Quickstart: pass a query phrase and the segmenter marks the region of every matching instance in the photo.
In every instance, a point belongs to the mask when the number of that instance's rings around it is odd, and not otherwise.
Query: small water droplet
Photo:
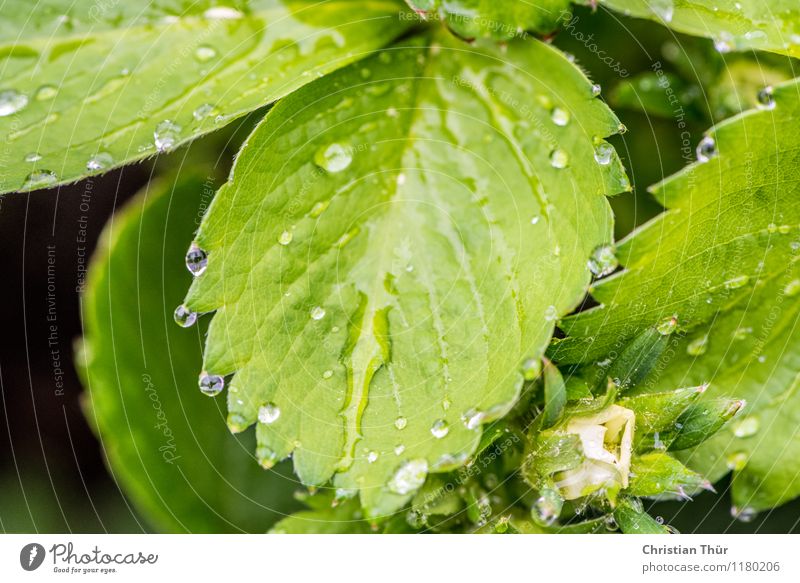
[[[555,107],[551,113],[551,119],[555,125],[562,127],[567,126],[570,120],[570,115],[568,111],[563,109],[559,107]]]
[[[724,282],[724,287],[729,290],[737,289],[742,287],[746,285],[749,281],[750,277],[746,275],[742,275],[730,279]]]
[[[404,416],[401,416],[397,417],[394,423],[395,427],[399,430],[400,430],[404,429],[407,425],[407,420]]]
[[[43,85],[36,91],[35,97],[37,101],[45,101],[51,99],[56,95],[58,91],[57,87],[50,85]]]
[[[612,273],[619,266],[619,262],[615,254],[614,246],[606,244],[595,248],[587,263],[589,269],[595,277],[603,277]]]
[[[524,361],[522,365],[522,371],[523,377],[526,381],[530,381],[534,380],[538,378],[541,372],[541,362],[539,359],[535,359],[531,358]]]
[[[800,294],[800,279],[794,279],[785,286],[784,290],[784,294],[787,296],[792,297]]]
[[[206,19],[215,20],[234,20],[243,18],[243,13],[233,8],[224,6],[215,6],[206,10],[203,14]]]
[[[744,438],[751,437],[758,432],[760,425],[759,418],[752,416],[744,418],[735,425],[733,433],[738,438]]]
[[[321,320],[326,314],[325,308],[318,306],[311,309],[310,317],[314,320]]]
[[[755,509],[748,507],[740,508],[735,505],[731,507],[731,516],[738,521],[745,523],[749,523],[753,521],[757,516],[757,512]]]
[[[607,142],[601,142],[596,145],[594,152],[594,158],[597,163],[601,165],[606,166],[610,164],[613,158],[614,150],[613,146]]]
[[[708,345],[708,336],[704,335],[691,341],[687,346],[686,351],[688,355],[693,356],[700,356],[706,353]]]
[[[324,380],[325,379],[330,379],[333,375],[333,371],[331,370],[325,370],[322,376]]]
[[[388,488],[393,492],[403,495],[408,494],[416,490],[424,484],[428,471],[428,462],[424,459],[415,459],[404,463],[396,472],[388,484]]]
[[[283,231],[279,237],[278,236],[278,241],[280,245],[285,246],[289,245],[294,237],[290,231]]]
[[[733,471],[741,471],[746,466],[748,458],[747,454],[744,452],[736,452],[729,455],[726,459],[726,464],[728,468]]]
[[[615,531],[619,528],[616,520],[613,514],[608,514],[604,519],[604,523],[606,530],[611,531]]]
[[[197,321],[197,313],[192,311],[184,305],[179,305],[175,310],[173,315],[175,323],[184,328],[190,327]]]
[[[549,322],[556,320],[558,316],[558,312],[556,306],[550,304],[544,313],[544,319]]]
[[[280,408],[276,404],[269,402],[259,408],[258,413],[258,421],[264,424],[271,424],[277,421],[280,416],[281,412]]]
[[[377,461],[379,457],[378,453],[374,451],[370,451],[367,456],[367,462],[371,464]]]
[[[449,426],[447,422],[442,419],[438,419],[432,426],[430,430],[432,435],[437,439],[441,439],[445,437],[449,432]]]
[[[757,97],[758,107],[763,110],[771,110],[775,109],[776,103],[774,96],[774,90],[772,86],[767,86],[762,89],[758,92]]]
[[[87,170],[92,171],[104,170],[110,168],[114,162],[113,158],[109,152],[100,152],[90,157],[86,165]]]
[[[218,114],[216,110],[211,104],[206,103],[199,106],[194,110],[192,114],[194,119],[198,121],[210,116]]]
[[[56,174],[54,172],[47,170],[38,170],[28,174],[22,186],[23,189],[30,190],[47,187],[56,183],[58,179]]]
[[[223,390],[225,382],[223,377],[219,375],[211,375],[207,373],[201,373],[199,380],[199,388],[205,395],[212,396],[216,396]]]
[[[601,94],[602,90],[602,89],[601,85],[597,84],[593,84],[591,88],[591,93],[592,97],[597,97]]]
[[[208,259],[207,253],[196,244],[192,244],[187,252],[185,259],[185,263],[188,270],[196,277],[202,275],[205,271],[207,267]]]
[[[164,120],[157,125],[153,135],[154,137],[154,143],[158,152],[165,152],[174,147],[179,137],[180,132],[182,128],[177,124],[169,120]]]
[[[327,146],[320,148],[315,155],[314,160],[318,166],[330,173],[335,173],[340,172],[349,167],[352,161],[352,154],[348,149],[337,143],[334,143]]]
[[[217,51],[212,47],[208,45],[201,45],[196,48],[194,55],[196,60],[202,63],[208,62],[213,59],[217,56]]]
[[[698,162],[703,163],[707,162],[718,154],[715,139],[710,136],[705,136],[699,143],[696,149],[696,154]]]
[[[29,163],[33,163],[41,160],[43,158],[42,157],[39,153],[35,152],[31,152],[25,156],[24,161]]]
[[[28,103],[28,97],[15,90],[6,90],[0,92],[0,117],[8,116],[18,112],[24,108],[25,108]]]
[[[533,216],[530,221],[532,225],[536,225],[539,222],[540,218],[539,216]]]
[[[471,409],[462,415],[462,420],[466,428],[470,430],[473,430],[478,428],[486,417],[485,413],[475,409]]]
[[[560,149],[556,149],[551,152],[550,157],[550,162],[551,166],[558,169],[562,169],[567,167],[569,162],[569,158],[568,154],[564,151]]]
[[[677,315],[673,315],[664,319],[656,325],[656,329],[658,333],[665,336],[673,333],[677,328],[678,324],[678,320]]]
[[[403,444],[399,444],[394,447],[394,451],[395,455],[399,456],[400,455],[405,451],[405,447]]]

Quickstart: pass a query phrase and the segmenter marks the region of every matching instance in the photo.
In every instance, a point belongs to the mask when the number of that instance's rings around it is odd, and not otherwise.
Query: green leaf
[[[368,534],[372,532],[369,523],[360,517],[358,504],[351,500],[326,508],[318,508],[296,512],[278,522],[269,532],[276,534]]]
[[[28,190],[71,181],[168,150],[217,128],[373,51],[400,35],[411,24],[398,18],[405,9],[401,0],[375,0],[359,2],[357,12],[348,0],[240,0],[224,8],[209,0],[189,4],[175,0],[164,2],[74,2],[70,0],[44,0],[33,4],[25,0],[9,0],[3,4],[0,28],[0,134],[6,142],[0,180],[0,192]]]
[[[89,271],[87,287],[82,302],[86,338],[77,361],[87,392],[84,410],[98,433],[113,476],[136,505],[159,529],[174,532],[263,532],[284,513],[298,508],[291,497],[295,482],[288,467],[266,473],[255,464],[252,455],[253,439],[232,437],[221,423],[225,413],[212,401],[195,398],[196,370],[201,361],[202,328],[192,333],[176,326],[172,314],[182,295],[188,278],[179,256],[163,251],[176,248],[193,232],[207,182],[188,172],[175,184],[166,179],[147,188],[109,223]]]
[[[666,526],[658,522],[643,510],[641,502],[625,498],[620,501],[613,514],[620,529],[625,534],[668,534],[669,531]]]
[[[680,32],[697,36],[712,38],[718,51],[723,52],[749,50],[765,50],[800,57],[800,5],[794,0],[742,0],[735,2],[721,2],[717,0],[583,0],[583,4],[600,5],[630,16],[654,20]]]
[[[660,452],[653,452],[641,455],[634,455],[631,461],[631,475],[629,487],[625,491],[628,495],[638,497],[651,497],[670,493],[682,498],[687,497],[687,492],[693,492],[700,488],[710,488],[710,484],[700,475],[687,468],[679,461],[668,454]]]
[[[618,120],[593,93],[588,79],[559,52],[539,41],[512,42],[504,49],[480,42],[470,46],[443,32],[438,39],[416,39],[321,80],[280,102],[250,137],[239,155],[229,182],[219,191],[198,233],[196,244],[207,253],[207,269],[194,281],[186,302],[197,312],[217,311],[209,330],[204,367],[208,375],[229,375],[229,425],[238,432],[262,418],[256,429],[263,463],[293,455],[296,472],[305,484],[324,484],[335,472],[337,487],[360,490],[363,505],[373,517],[402,506],[428,472],[445,472],[463,464],[479,445],[481,424],[501,417],[515,404],[522,382],[521,368],[539,361],[558,317],[575,307],[590,278],[585,264],[592,250],[610,239],[612,224],[606,195],[629,185],[617,156],[602,138],[618,129]]]
[[[547,428],[556,424],[563,415],[567,400],[567,392],[565,382],[558,368],[545,358],[543,370],[544,386],[544,407],[542,413],[542,427]]]
[[[539,0],[535,2],[520,2],[516,0],[460,0],[456,2],[441,0],[406,0],[422,19],[439,19],[462,38],[491,37],[499,39],[508,39],[524,35],[524,32],[549,33],[556,29],[560,19],[571,4],[571,0]]]
[[[591,361],[615,350],[615,346],[650,326],[676,318],[678,327],[662,326],[662,331],[671,335],[666,357],[646,384],[651,387],[711,383],[703,399],[746,399],[745,412],[710,440],[684,457],[689,465],[714,480],[734,468],[733,499],[738,507],[758,510],[773,507],[800,495],[800,396],[797,389],[800,382],[800,302],[796,301],[800,290],[800,200],[798,196],[797,161],[800,139],[794,128],[800,118],[800,84],[793,82],[775,88],[761,111],[750,111],[715,127],[705,143],[711,160],[694,165],[653,188],[653,193],[668,210],[619,245],[619,256],[627,271],[595,284],[593,295],[601,305],[564,322],[563,329],[571,336],[555,346],[553,358],[562,362]]]

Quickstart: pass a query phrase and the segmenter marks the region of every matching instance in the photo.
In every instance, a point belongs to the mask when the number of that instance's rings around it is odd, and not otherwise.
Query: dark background
[[[82,334],[77,291],[79,251],[91,252],[108,218],[157,172],[158,165],[151,160],[70,186],[27,194],[13,194],[0,198],[0,306],[0,413],[0,532],[145,532],[151,527],[136,513],[107,472],[98,443],[80,411],[81,389],[73,364],[73,341]],[[634,192],[613,199],[620,236],[661,211],[643,188],[682,167],[680,140],[673,120],[659,120],[634,111],[616,110],[629,131],[613,140],[635,184]],[[726,481],[717,485],[720,495],[701,494],[694,503],[656,503],[650,511],[683,532],[798,532],[800,500],[764,514],[748,525],[730,519]],[[646,70],[660,57],[665,42],[696,46],[700,41],[680,37],[655,25],[579,10],[577,30],[595,34],[598,45],[625,65],[629,71]],[[571,52],[608,94],[621,79],[573,36],[562,32],[554,43]],[[55,248],[54,295],[48,297],[48,245]],[[86,242],[79,242],[79,215],[88,215]],[[698,120],[691,129],[697,143],[710,122]],[[56,391],[60,367],[63,392]],[[89,196],[89,209],[79,207]]]

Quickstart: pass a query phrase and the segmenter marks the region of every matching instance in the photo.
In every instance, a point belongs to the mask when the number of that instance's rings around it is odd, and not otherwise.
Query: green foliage
[[[800,208],[796,194],[796,154],[799,138],[793,128],[800,112],[797,81],[772,90],[760,111],[751,111],[712,128],[701,152],[705,162],[697,163],[653,188],[653,193],[668,210],[619,245],[619,257],[626,271],[593,285],[593,295],[601,305],[564,321],[563,328],[570,336],[554,346],[553,357],[562,362],[590,362],[614,351],[616,345],[657,324],[666,335],[672,334],[668,354],[647,384],[667,387],[674,383],[710,383],[705,399],[746,399],[745,416],[685,458],[692,467],[714,480],[734,469],[733,496],[736,506],[749,512],[776,506],[800,494],[800,476],[793,461],[800,453],[795,435],[800,407],[797,390],[800,367],[797,327],[800,286],[800,272],[798,268]],[[729,402],[718,405],[723,410],[734,405]],[[663,325],[674,318],[676,327]]]
[[[234,375],[229,387],[229,425],[237,432],[257,421],[265,407],[280,412],[279,420],[258,423],[259,456],[266,465],[293,452],[295,469],[303,483],[319,485],[336,473],[337,487],[360,492],[370,516],[391,512],[404,503],[428,471],[441,472],[463,464],[479,443],[481,424],[504,415],[518,398],[522,370],[540,359],[558,317],[576,306],[589,279],[584,259],[612,236],[606,196],[629,186],[614,151],[601,138],[617,130],[618,121],[593,94],[587,78],[557,51],[537,41],[512,42],[504,52],[484,42],[466,51],[462,43],[442,34],[401,45],[325,78],[290,96],[272,111],[243,147],[229,182],[219,191],[195,241],[208,255],[208,269],[194,281],[186,304],[197,313],[217,310],[209,331],[204,370],[213,375]],[[601,164],[595,160],[596,148],[604,148]],[[534,66],[547,74],[526,75]]]
[[[404,4],[398,0],[374,0],[359,3],[358,18],[353,18],[351,0],[246,0],[222,9],[209,0],[188,4],[177,1],[92,2],[12,0],[3,4],[0,28],[0,62],[3,70],[0,91],[0,133],[6,140],[0,182],[0,192],[31,190],[79,179],[168,150],[218,128],[247,113],[272,102],[312,80],[360,58],[401,34],[410,24],[397,18]]]
[[[298,507],[291,495],[295,482],[287,466],[266,473],[256,465],[252,455],[253,438],[235,438],[224,429],[224,414],[214,401],[196,398],[196,368],[200,365],[203,327],[192,335],[174,325],[172,313],[184,292],[187,278],[180,256],[163,251],[181,245],[194,230],[201,194],[214,186],[186,168],[178,181],[162,179],[140,194],[109,225],[94,258],[83,302],[85,335],[77,362],[87,389],[85,412],[97,431],[114,477],[157,528],[172,532],[264,532],[272,522]]]

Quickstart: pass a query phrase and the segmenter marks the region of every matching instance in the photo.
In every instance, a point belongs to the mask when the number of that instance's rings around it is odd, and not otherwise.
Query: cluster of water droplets
[[[594,276],[598,278],[606,276],[614,272],[619,265],[614,246],[606,244],[598,246],[594,249],[587,263],[588,268]]]

